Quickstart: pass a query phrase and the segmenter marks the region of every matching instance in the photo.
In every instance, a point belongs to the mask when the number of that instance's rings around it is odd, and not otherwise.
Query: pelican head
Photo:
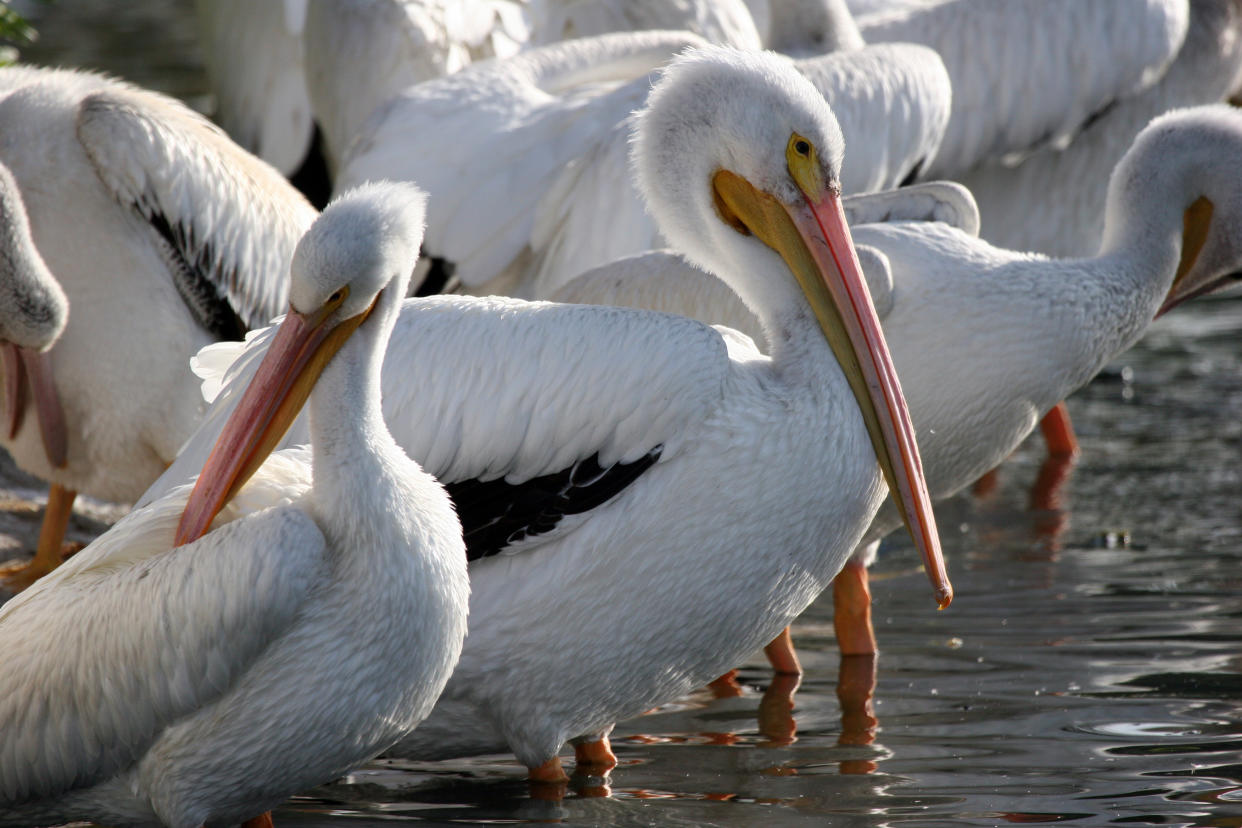
[[[384,182],[365,184],[341,196],[328,205],[297,244],[291,264],[290,309],[279,326],[260,365],[211,452],[185,507],[175,540],[177,546],[195,540],[206,532],[213,519],[265,460],[293,422],[327,364],[357,329],[369,320],[368,330],[385,337],[394,323],[417,257],[423,234],[425,195],[413,185]]]
[[[951,596],[910,420],[842,211],[839,180],[844,144],[839,127],[822,96],[786,59],[771,53],[751,53],[711,47],[685,53],[670,64],[636,121],[632,154],[639,187],[664,236],[690,260],[725,280],[762,321],[771,344],[812,313],[835,355],[859,405],[882,470],[927,565],[939,605],[947,606]]]
[[[63,412],[52,380],[50,362],[47,352],[60,337],[68,318],[68,300],[59,284],[49,271],[34,243],[18,186],[9,169],[0,164],[0,355],[4,363],[6,432],[9,439],[15,438],[22,424],[26,408],[27,384],[31,387],[46,455],[51,467],[63,467],[66,462],[67,438]]]
[[[774,306],[771,281],[746,275],[772,272],[780,253],[770,246],[751,244],[743,220],[721,201],[718,173],[724,173],[732,185],[739,179],[755,192],[806,216],[804,184],[819,189],[813,196],[838,195],[844,143],[838,123],[816,89],[794,69],[790,61],[772,53],[750,53],[709,46],[685,53],[668,66],[635,125],[632,157],[638,185],[664,236],[674,243],[689,260],[723,278],[762,319],[763,308]],[[797,160],[804,178],[795,179],[788,154],[806,148],[807,158]]]
[[[1211,105],[1172,111],[1155,119],[1140,133],[1115,170],[1109,185],[1105,246],[1122,233],[1120,225],[1138,209],[1175,213],[1151,217],[1150,222],[1180,227],[1180,256],[1176,273],[1156,316],[1187,300],[1238,281],[1242,276],[1242,112],[1228,105]],[[1135,219],[1142,232],[1156,232],[1155,227],[1144,227],[1142,218]]]
[[[0,341],[36,351],[46,351],[56,342],[65,326],[68,316],[68,301],[59,284],[48,270],[34,243],[18,186],[8,169],[0,165],[0,287]]]

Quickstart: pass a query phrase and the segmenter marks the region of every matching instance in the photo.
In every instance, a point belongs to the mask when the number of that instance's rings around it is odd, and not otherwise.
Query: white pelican
[[[883,362],[882,347],[855,338],[876,323],[838,204],[841,134],[816,88],[776,55],[707,48],[675,59],[636,120],[634,168],[662,233],[681,251],[728,281],[763,321],[771,355],[690,319],[635,310],[533,303],[499,297],[438,297],[408,302],[390,344],[384,375],[384,413],[399,443],[450,490],[473,562],[470,630],[461,660],[435,712],[395,753],[431,757],[508,748],[539,778],[563,778],[557,753],[567,739],[576,742],[581,762],[611,762],[606,736],[613,724],[709,681],[777,633],[831,581],[885,495],[876,454],[904,504],[942,606],[952,597],[939,558],[932,516],[921,504],[917,455],[879,437],[878,425],[904,420],[894,377],[882,368],[876,383],[853,384]],[[237,396],[231,392],[271,338],[264,334],[247,343],[208,419],[163,480],[178,481],[202,455]]]
[[[39,549],[31,568],[9,575],[9,588],[21,586],[59,563],[63,534],[76,491],[118,502],[132,502],[162,472],[195,427],[204,408],[187,360],[204,344],[235,336],[279,313],[287,295],[288,260],[296,240],[315,212],[274,170],[235,146],[220,130],[172,99],[95,75],[70,71],[15,67],[0,70],[0,162],[8,167],[20,188],[35,246],[70,303],[69,321],[50,355],[50,377],[63,409],[67,440],[63,465],[49,459],[39,429],[28,419],[15,436],[5,433],[0,440],[23,469],[53,484]]]
[[[1237,279],[1242,272],[1242,112],[1223,105],[1182,110],[1156,120],[1140,134],[1111,177],[1105,219],[1105,242],[1094,258],[1060,260],[998,248],[971,235],[969,219],[961,230],[945,224],[910,221],[851,225],[860,251],[871,250],[867,275],[917,429],[931,494],[940,499],[960,491],[1003,460],[1025,437],[1046,410],[1091,379],[1104,364],[1135,342],[1155,315],[1190,297]],[[556,298],[582,302],[618,302],[727,322],[754,336],[763,335],[759,323],[721,282],[666,252],[604,266],[561,289]],[[880,539],[901,524],[896,511],[884,506],[836,584],[839,644],[845,653],[874,652],[864,569]],[[900,200],[904,191],[855,199]]]
[[[1233,0],[1191,0],[1190,28],[1175,61],[1157,83],[1137,95],[1122,99],[1081,130],[1067,147],[1043,147],[1012,167],[997,163],[976,167],[958,178],[973,191],[985,218],[980,235],[1000,247],[1041,252],[1053,256],[1087,256],[1098,250],[1103,235],[1108,176],[1144,126],[1154,117],[1174,108],[1224,101],[1238,85],[1242,62],[1242,8]]]
[[[946,0],[883,11],[857,19],[857,24],[867,43],[890,41],[921,43],[938,51],[953,83],[953,114],[938,152],[923,169],[923,178],[954,177],[986,160],[1029,151],[1044,143],[1063,144],[1099,113],[1155,82],[1174,59],[1186,36],[1189,14],[1186,0],[1041,0]]]
[[[416,181],[430,193],[426,252],[451,261],[466,291],[542,298],[586,268],[663,244],[629,177],[627,140],[630,113],[644,102],[651,88],[650,74],[683,47],[702,42],[688,33],[634,32],[574,40],[470,68],[440,80],[412,86],[376,110],[342,166],[339,187],[381,177]],[[947,122],[950,92],[947,75],[933,52],[923,47],[890,44],[796,63],[841,115],[851,160],[842,173],[845,192],[896,185],[934,153]]]
[[[334,778],[381,751],[426,716],[457,659],[465,633],[469,583],[459,525],[442,487],[403,454],[384,427],[379,400],[380,363],[418,250],[424,197],[411,186],[384,184],[344,195],[313,224],[295,252],[290,308],[269,354],[192,492],[186,486],[129,515],[54,573],[0,609],[0,825],[56,824],[77,819],[107,824],[193,826],[233,824],[255,817],[299,790]],[[312,451],[282,452],[263,466],[230,506],[220,502],[260,465],[282,428],[310,393]]]

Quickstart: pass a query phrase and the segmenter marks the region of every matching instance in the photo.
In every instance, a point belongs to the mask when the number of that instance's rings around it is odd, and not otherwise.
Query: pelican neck
[[[384,420],[381,401],[381,369],[384,355],[401,297],[389,286],[384,292],[370,318],[361,324],[325,367],[309,399],[309,427],[313,460],[313,473],[318,502],[325,508],[352,510],[361,498],[374,499],[380,485],[395,485],[397,473],[389,459],[394,452],[404,460],[404,454],[393,439]]]

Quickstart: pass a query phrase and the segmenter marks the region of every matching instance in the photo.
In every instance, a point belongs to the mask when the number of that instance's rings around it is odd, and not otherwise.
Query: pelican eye
[[[325,303],[325,307],[335,308],[341,305],[349,295],[349,286],[345,285],[338,289],[329,296]]]
[[[818,203],[825,188],[824,176],[819,163],[815,146],[811,141],[797,133],[792,133],[787,144],[786,155],[788,171],[803,194],[813,202]]]

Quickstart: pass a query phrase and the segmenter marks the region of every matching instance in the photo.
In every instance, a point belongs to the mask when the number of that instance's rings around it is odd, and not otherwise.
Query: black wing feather
[[[618,463],[606,468],[600,466],[598,453],[576,463],[568,469],[534,478],[519,484],[508,484],[503,477],[487,481],[471,480],[446,483],[445,488],[453,501],[462,524],[468,560],[472,561],[499,553],[506,547],[523,539],[552,531],[564,516],[583,513],[602,505],[626,488],[659,459],[664,446],[658,445],[641,458],[629,463]]]
[[[142,205],[134,205],[159,235],[165,246],[165,256],[170,266],[174,283],[181,297],[200,325],[216,340],[241,340],[249,328],[237,313],[219,285],[226,285],[236,280],[232,275],[222,276],[214,271],[224,267],[210,244],[202,245],[198,255],[194,256],[190,229],[181,225],[171,225],[163,214]]]

